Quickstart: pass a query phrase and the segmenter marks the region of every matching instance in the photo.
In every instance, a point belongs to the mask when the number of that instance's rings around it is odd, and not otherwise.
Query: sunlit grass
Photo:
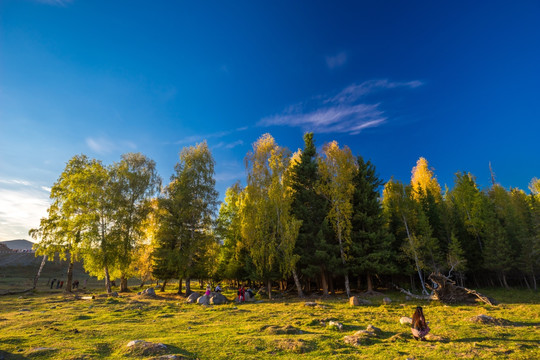
[[[309,298],[319,304],[312,308],[304,305],[306,300],[287,298],[238,305],[234,303],[218,306],[203,306],[188,304],[172,292],[158,293],[159,299],[142,298],[131,292],[118,298],[98,297],[94,300],[73,300],[60,294],[39,293],[34,295],[0,297],[0,349],[11,358],[33,357],[58,359],[123,358],[134,357],[126,351],[128,341],[139,339],[167,344],[167,353],[202,359],[251,359],[272,358],[293,359],[300,358],[323,359],[332,357],[342,359],[388,359],[414,357],[418,359],[462,358],[497,358],[530,359],[540,358],[540,307],[537,294],[527,291],[489,293],[502,303],[498,308],[481,305],[467,306],[463,305],[447,306],[437,303],[421,303],[433,334],[440,336],[440,341],[417,342],[413,340],[408,327],[399,323],[400,316],[411,316],[418,302],[406,302],[400,294],[388,293],[394,301],[389,305],[382,305],[382,297],[369,298],[374,305],[351,308],[344,297],[323,299]],[[345,344],[343,338],[365,328],[371,324],[381,329],[383,334],[358,347]],[[512,321],[511,326],[495,326],[472,323],[468,319],[481,314]],[[322,325],[330,320],[336,320],[344,325],[343,331],[339,331]],[[289,326],[293,328],[292,333],[277,334],[270,326]],[[53,348],[45,353],[33,353],[32,349],[41,347]],[[231,300],[235,295],[231,290],[224,294]]]

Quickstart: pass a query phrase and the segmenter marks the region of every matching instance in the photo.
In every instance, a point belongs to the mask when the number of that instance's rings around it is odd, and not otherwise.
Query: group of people
[[[246,300],[246,295],[250,297],[248,298],[253,298],[255,295],[250,287],[246,289],[242,284],[238,289],[237,294],[238,298],[238,302],[245,302]],[[211,286],[207,285],[205,293],[206,296],[211,296],[212,291],[211,290]],[[220,285],[219,284],[215,287],[214,291],[217,293],[221,293],[222,289]]]
[[[245,289],[243,285],[241,285],[238,290],[237,292],[238,298],[238,302],[245,302],[246,298],[246,294],[250,297],[248,298],[253,298],[255,295],[251,289],[249,288]]]
[[[58,289],[62,289],[64,284],[64,281],[54,278],[51,282],[49,279],[50,283],[50,289],[54,289],[54,288]],[[78,289],[80,283],[79,280],[74,280],[72,284],[72,289]],[[49,285],[49,282],[46,284]],[[56,286],[55,288],[55,284],[56,282]]]

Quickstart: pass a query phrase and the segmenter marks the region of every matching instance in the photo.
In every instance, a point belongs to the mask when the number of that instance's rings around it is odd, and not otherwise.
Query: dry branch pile
[[[473,303],[480,301],[493,306],[499,303],[493,299],[483,295],[474,290],[459,286],[447,277],[439,273],[434,273],[429,276],[429,279],[437,286],[429,287],[433,291],[432,300],[439,300],[444,303]]]

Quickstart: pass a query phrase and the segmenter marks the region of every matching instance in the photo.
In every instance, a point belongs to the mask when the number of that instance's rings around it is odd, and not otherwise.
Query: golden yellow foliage
[[[432,170],[429,169],[427,160],[423,157],[420,157],[417,162],[416,166],[412,170],[411,184],[413,189],[413,196],[415,200],[419,200],[421,196],[429,192],[434,196],[437,202],[442,201],[441,188],[437,180],[434,175]]]

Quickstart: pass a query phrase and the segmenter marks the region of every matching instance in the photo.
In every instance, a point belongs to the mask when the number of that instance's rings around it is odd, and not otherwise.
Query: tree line
[[[153,161],[138,153],[124,154],[119,162],[106,167],[101,161],[78,155],[72,158],[52,188],[48,214],[30,234],[37,239],[36,254],[52,256],[56,253],[70,260],[66,290],[71,291],[73,261],[81,259],[89,274],[105,279],[106,291],[111,292],[111,279],[120,278],[120,291],[127,291],[127,279],[136,276],[144,282],[153,279],[162,280],[162,290],[170,279],[180,279],[178,293],[191,294],[191,279],[256,283],[265,285],[270,299],[274,283],[284,290],[290,282],[299,294],[321,290],[326,295],[341,287],[350,296],[352,287],[372,291],[376,284],[407,283],[427,293],[425,280],[431,272],[446,273],[460,283],[508,286],[515,284],[537,289],[536,279],[540,265],[540,180],[534,178],[530,184],[530,195],[516,188],[506,189],[494,182],[491,187],[481,190],[471,173],[457,172],[453,189],[442,189],[425,159],[420,157],[412,171],[411,181],[407,183],[392,179],[385,183],[378,176],[374,165],[334,141],[324,145],[320,154],[316,150],[313,133],[305,133],[304,148],[294,153],[278,144],[270,134],[265,134],[256,141],[245,159],[247,175],[244,187],[238,182],[227,189],[224,200],[219,207],[214,175],[215,162],[206,142],[182,149],[169,184],[163,186]]]

